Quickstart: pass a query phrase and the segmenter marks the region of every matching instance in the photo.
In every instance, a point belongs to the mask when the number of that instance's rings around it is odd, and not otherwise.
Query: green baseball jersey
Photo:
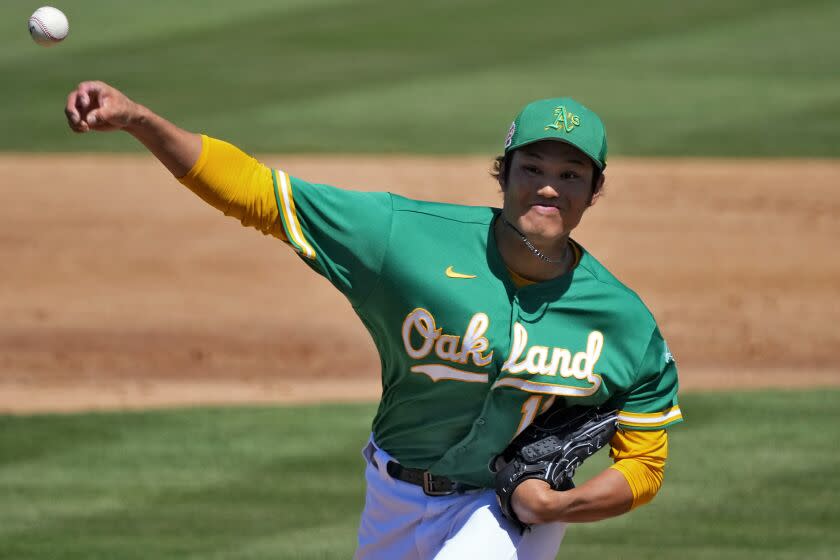
[[[583,248],[578,266],[557,279],[516,288],[498,251],[492,226],[500,209],[422,202],[387,193],[355,192],[309,183],[275,170],[275,191],[287,239],[307,264],[342,291],[371,334],[381,358],[382,396],[372,429],[376,443],[408,467],[422,468],[470,485],[493,486],[489,461],[540,412],[561,398],[568,404],[606,405],[620,409],[620,426],[626,429],[661,429],[682,420],[677,401],[677,368],[651,314],[636,294],[623,285]]]

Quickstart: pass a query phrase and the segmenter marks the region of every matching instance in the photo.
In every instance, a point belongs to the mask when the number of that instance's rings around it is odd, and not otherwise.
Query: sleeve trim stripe
[[[297,244],[294,237],[293,237],[291,228],[287,222],[287,217],[279,190],[277,177],[278,175],[278,170],[272,169],[271,173],[277,207],[283,229],[286,235],[286,242],[292,246],[297,252],[302,252],[302,248]]]
[[[272,178],[274,183],[275,195],[282,219],[283,224],[290,242],[298,252],[302,253],[305,257],[311,260],[315,259],[316,255],[315,251],[303,235],[301,227],[296,214],[296,210],[292,193],[291,181],[286,173],[276,170],[272,170]]]
[[[285,172],[279,172],[280,183],[281,199],[284,203],[283,210],[288,222],[291,226],[292,234],[306,257],[310,259],[315,259],[316,253],[304,236],[297,216],[292,190],[290,178]]]
[[[678,417],[667,421],[656,424],[648,424],[632,423],[624,421],[619,421],[619,427],[623,429],[642,430],[661,430],[684,421],[682,417]]]
[[[676,406],[663,413],[655,413],[651,414],[635,413],[620,411],[618,417],[620,423],[627,425],[632,425],[648,427],[654,427],[663,425],[677,421],[682,419],[682,414],[678,406]]]
[[[647,413],[640,413],[621,410],[619,414],[629,419],[637,419],[641,421],[645,421],[645,419],[657,419],[676,413],[680,412],[679,406],[675,406],[661,412]]]
[[[593,377],[593,384],[589,387],[585,387],[536,382],[520,378],[506,377],[495,382],[491,389],[504,386],[514,387],[527,392],[540,394],[579,397],[589,396],[596,393],[601,384],[601,377],[596,374]]]

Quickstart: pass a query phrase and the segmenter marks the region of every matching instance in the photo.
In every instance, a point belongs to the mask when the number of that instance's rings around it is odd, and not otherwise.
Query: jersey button
[[[477,419],[475,423],[479,426],[482,426],[486,424],[486,419],[482,417],[481,417]]]

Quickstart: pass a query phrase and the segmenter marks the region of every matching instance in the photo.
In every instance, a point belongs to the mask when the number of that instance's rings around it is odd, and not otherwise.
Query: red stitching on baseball
[[[29,21],[35,21],[38,25],[43,33],[50,39],[54,41],[61,41],[62,39],[57,38],[52,35],[49,31],[45,25],[39,18],[35,17],[31,17]]]

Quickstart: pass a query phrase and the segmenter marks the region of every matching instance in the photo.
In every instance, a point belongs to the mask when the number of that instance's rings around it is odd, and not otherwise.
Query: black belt
[[[388,474],[393,478],[422,487],[425,494],[429,496],[442,496],[455,494],[477,489],[479,487],[458,483],[444,476],[432,475],[430,471],[406,467],[394,461],[389,461],[386,467]]]

